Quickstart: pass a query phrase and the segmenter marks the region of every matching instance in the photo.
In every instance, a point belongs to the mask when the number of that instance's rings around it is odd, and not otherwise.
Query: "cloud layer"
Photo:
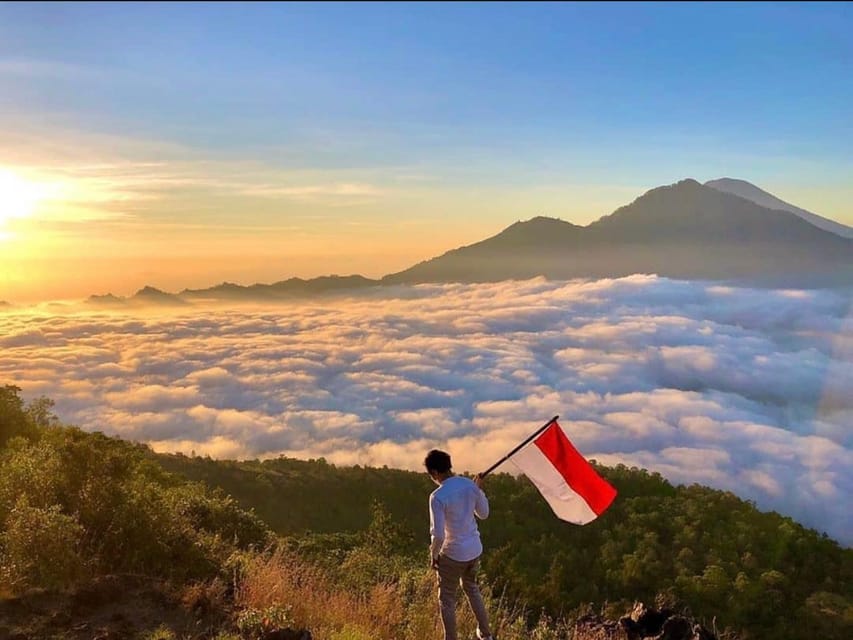
[[[427,449],[447,446],[458,470],[483,470],[549,417],[559,413],[564,428],[581,452],[604,463],[646,467],[678,483],[700,482],[755,501],[760,508],[778,510],[851,545],[853,533],[853,321],[849,294],[830,291],[758,290],[635,276],[616,280],[549,282],[543,280],[477,285],[425,285],[382,289],[359,297],[262,308],[197,308],[168,314],[131,316],[100,313],[0,312],[0,379],[21,386],[27,398],[43,394],[55,399],[63,421],[149,443],[157,450],[191,452],[219,457],[320,456],[340,464],[366,464],[418,469]]]

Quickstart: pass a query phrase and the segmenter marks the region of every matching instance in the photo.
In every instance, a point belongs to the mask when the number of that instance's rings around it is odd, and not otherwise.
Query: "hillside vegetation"
[[[688,604],[693,613],[760,638],[813,638],[817,628],[823,638],[849,638],[853,632],[853,551],[777,513],[764,513],[734,495],[700,486],[673,486],[659,475],[625,466],[596,468],[618,489],[619,497],[601,518],[581,528],[558,520],[530,482],[503,473],[488,477],[486,487],[493,515],[480,526],[485,548],[483,568],[492,586],[511,599],[544,608],[550,615],[580,611],[585,605],[610,603],[614,611],[624,611],[634,599],[654,600],[657,595]],[[306,461],[287,459],[235,462],[173,455],[157,456],[169,470],[223,489],[303,550],[337,562],[371,522],[371,504],[381,502],[388,524],[375,534],[393,538],[381,544],[392,547],[401,555],[422,561],[428,539],[427,496],[434,486],[425,474],[390,469],[333,466],[322,460]]]
[[[437,614],[434,578],[426,567],[427,520],[426,499],[432,486],[425,474],[286,459],[236,462],[154,454],[148,447],[58,424],[45,398],[25,405],[16,386],[0,387],[0,594],[11,603],[40,587],[69,592],[105,583],[116,600],[123,580],[132,578],[135,591],[152,581],[195,622],[167,628],[138,626],[120,637],[159,638],[261,638],[271,629],[307,627],[318,640],[423,640],[436,636]],[[493,516],[482,524],[486,594],[501,640],[572,638],[575,620],[593,610],[622,615],[637,598],[687,608],[702,620],[744,638],[846,640],[853,631],[853,552],[779,514],[763,513],[733,495],[697,486],[676,487],[645,471],[620,467],[598,469],[619,489],[619,498],[603,518],[581,528],[557,521],[530,482],[499,473],[487,481]],[[72,621],[50,623],[7,616],[0,600],[0,635],[31,625],[21,637],[75,638]],[[460,608],[462,633],[473,633],[473,620]]]

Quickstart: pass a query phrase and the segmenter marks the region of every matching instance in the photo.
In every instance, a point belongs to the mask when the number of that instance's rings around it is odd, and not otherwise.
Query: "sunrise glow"
[[[13,2],[0,3],[0,638],[290,638],[395,640],[585,638],[619,635],[796,640],[853,638],[853,179],[853,2],[457,2],[451,3]]]
[[[50,186],[28,180],[9,170],[0,169],[0,226],[15,218],[23,218],[31,216],[36,210],[40,202],[47,198],[50,194],[51,190]]]

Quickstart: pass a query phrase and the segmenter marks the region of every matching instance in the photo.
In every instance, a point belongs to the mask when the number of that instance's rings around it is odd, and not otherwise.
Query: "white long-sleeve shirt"
[[[433,557],[437,557],[440,553],[458,562],[467,562],[480,556],[483,550],[477,525],[475,518],[486,519],[489,514],[489,504],[486,495],[473,481],[462,476],[450,476],[429,497],[430,518],[431,552]]]

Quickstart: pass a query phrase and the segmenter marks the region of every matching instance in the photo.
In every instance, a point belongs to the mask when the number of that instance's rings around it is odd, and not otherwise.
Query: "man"
[[[479,475],[473,480],[452,474],[451,457],[445,451],[431,450],[424,461],[427,472],[438,487],[429,497],[431,543],[430,548],[431,567],[437,571],[439,582],[439,600],[445,640],[458,640],[456,626],[456,596],[460,582],[478,623],[477,636],[480,640],[495,640],[490,630],[488,618],[483,600],[476,581],[476,574],[483,549],[475,517],[485,519],[489,514],[489,502],[481,487],[482,479]]]

